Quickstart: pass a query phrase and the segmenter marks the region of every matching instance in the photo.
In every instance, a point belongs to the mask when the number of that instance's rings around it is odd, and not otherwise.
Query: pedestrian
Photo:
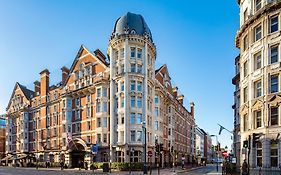
[[[61,170],[63,170],[64,166],[64,162],[62,161],[60,162]]]
[[[88,163],[86,162],[84,162],[84,167],[86,171],[88,168]]]
[[[79,159],[78,164],[79,170],[81,170],[81,161]]]
[[[249,175],[249,167],[246,161],[246,159],[245,159],[242,165],[242,175]]]

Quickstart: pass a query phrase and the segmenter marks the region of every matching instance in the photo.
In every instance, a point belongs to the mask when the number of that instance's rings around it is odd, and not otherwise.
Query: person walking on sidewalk
[[[246,161],[246,159],[245,159],[242,165],[242,175],[249,175],[249,167]]]
[[[63,170],[64,166],[64,163],[61,159],[60,166],[61,166],[61,170]]]

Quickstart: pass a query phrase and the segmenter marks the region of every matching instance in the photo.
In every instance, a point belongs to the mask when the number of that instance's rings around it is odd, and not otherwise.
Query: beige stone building
[[[77,167],[79,162],[106,162],[110,160],[114,162],[144,162],[144,149],[148,152],[152,152],[152,157],[147,156],[147,161],[158,162],[163,166],[174,161],[180,161],[184,157],[186,162],[191,162],[194,157],[195,144],[194,139],[194,106],[193,102],[189,111],[183,105],[183,95],[179,94],[177,87],[173,87],[166,64],[155,71],[156,48],[153,42],[151,33],[142,16],[131,13],[127,13],[116,21],[109,43],[107,54],[109,59],[98,49],[92,52],[82,45],[79,50],[70,69],[62,66],[61,73],[61,82],[55,85],[49,85],[50,72],[46,69],[40,73],[40,80],[34,82],[34,90],[30,90],[17,82],[7,108],[6,155],[12,157],[8,160],[12,163],[27,163],[36,159],[40,162],[48,161],[53,162],[58,162],[62,160],[71,167]],[[164,145],[160,155],[155,158],[155,143]],[[145,148],[145,136],[147,144]]]
[[[281,68],[280,63],[280,43],[281,39],[280,32],[280,22],[281,2],[278,0],[239,0],[240,12],[240,27],[236,36],[236,47],[240,49],[240,57],[236,59],[237,75],[234,79],[234,84],[236,84],[236,105],[235,109],[239,109],[237,117],[236,134],[240,137],[236,143],[240,143],[240,148],[238,148],[236,153],[240,158],[240,165],[244,159],[249,160],[250,166],[252,168],[260,167],[267,168],[269,167],[278,169],[281,164],[281,146],[280,137],[281,129],[280,104],[281,100],[280,85],[280,72]]]

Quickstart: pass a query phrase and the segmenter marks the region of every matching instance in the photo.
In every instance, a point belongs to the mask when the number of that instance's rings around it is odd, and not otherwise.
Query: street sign
[[[227,157],[228,156],[228,152],[226,151],[225,151],[222,153],[224,157]]]
[[[152,151],[148,151],[148,156],[151,157],[152,157]]]
[[[233,157],[232,159],[232,163],[235,164],[236,164],[236,157]]]
[[[93,154],[97,154],[98,150],[98,145],[97,144],[93,144],[92,147],[92,152]]]

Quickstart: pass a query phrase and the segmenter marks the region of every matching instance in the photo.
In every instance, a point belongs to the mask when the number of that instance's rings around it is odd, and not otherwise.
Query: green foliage
[[[52,162],[51,164],[50,162],[50,167],[60,167],[60,163],[58,162]]]
[[[129,171],[130,169],[130,163],[128,162],[113,162],[112,164],[111,162],[111,167],[109,168],[123,171]],[[135,171],[138,170],[142,170],[143,168],[143,163],[139,162],[135,162],[137,163],[131,163],[131,170]],[[94,162],[96,163],[92,163],[90,167],[95,169],[103,169],[103,164],[105,163],[109,163],[107,162]]]

